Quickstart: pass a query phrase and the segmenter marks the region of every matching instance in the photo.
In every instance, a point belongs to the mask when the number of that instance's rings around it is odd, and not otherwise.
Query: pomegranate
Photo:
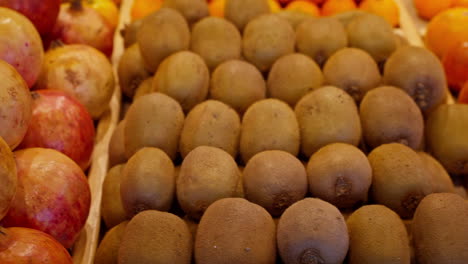
[[[108,56],[112,54],[113,44],[114,28],[108,22],[97,10],[89,6],[85,5],[79,0],[73,0],[69,3],[62,3],[56,24],[54,30],[54,35],[64,43],[67,44],[86,44],[96,48]]]
[[[83,170],[87,169],[89,165],[94,143],[94,126],[92,118],[82,104],[78,102],[75,98],[62,91],[56,90],[40,90],[32,92],[33,104],[33,115],[27,133],[19,148],[27,148],[36,147],[51,148],[60,151],[75,161]]]
[[[38,32],[32,23],[23,15],[9,8],[0,7],[0,58],[12,65],[19,73],[30,87],[32,87],[36,81],[40,72],[44,54],[42,43],[42,41]]]
[[[26,227],[36,229],[49,234],[67,248],[72,246],[85,223],[89,213],[90,205],[90,188],[84,173],[76,163],[65,155],[53,149],[37,148],[30,148],[15,152],[16,163],[18,176],[18,189],[10,208],[2,223],[5,227]]]
[[[48,35],[52,30],[56,22],[56,21],[60,7],[61,0],[44,0],[40,1],[34,0],[0,0],[0,6],[8,7],[17,11],[21,13],[27,17],[35,26],[38,31],[41,35]]]
[[[28,86],[22,78],[14,68],[4,61],[0,60],[0,135],[10,147],[12,149],[19,145],[25,135],[32,115],[31,102],[31,98]]]
[[[10,206],[16,192],[17,186],[17,175],[16,166],[13,154],[8,146],[4,140],[0,136],[0,180],[1,184],[0,191],[0,220],[5,216]]]
[[[64,91],[72,95],[86,107],[93,119],[98,119],[108,107],[114,88],[114,78],[112,66],[107,58],[99,51],[89,46],[80,44],[66,45],[52,49],[47,52],[45,57],[42,71],[35,89],[56,89]]]
[[[46,263],[69,264],[73,263],[71,256],[64,247],[51,236],[41,231],[27,228],[18,227],[4,228],[0,227],[0,263],[5,264],[41,264]]]

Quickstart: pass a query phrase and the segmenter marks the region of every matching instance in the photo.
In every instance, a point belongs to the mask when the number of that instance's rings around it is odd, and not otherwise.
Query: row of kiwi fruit
[[[122,119],[112,137],[109,149],[110,170],[104,181],[101,213],[107,230],[97,250],[95,263],[296,263],[301,264],[344,263],[468,263],[468,225],[465,219],[468,215],[463,175],[468,174],[468,106],[445,104],[447,87],[444,72],[437,58],[427,50],[407,45],[381,17],[361,12],[346,13],[335,17],[313,18],[296,14],[270,14],[265,0],[226,0],[225,18],[205,17],[203,0],[166,0],[165,7],[129,25],[123,33],[126,47],[119,65],[118,74],[124,100]]]

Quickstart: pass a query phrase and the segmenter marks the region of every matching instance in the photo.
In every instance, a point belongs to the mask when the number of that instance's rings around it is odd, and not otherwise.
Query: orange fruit
[[[287,5],[285,9],[288,10],[297,11],[309,14],[316,17],[320,16],[320,11],[318,7],[316,5],[311,2],[303,0],[296,0],[298,1],[291,2],[291,3]]]
[[[114,1],[108,0],[90,0],[92,1],[87,1],[86,0],[85,5],[89,6],[97,11],[103,16],[107,23],[113,27],[114,29],[117,28],[119,19],[119,10],[117,6]]]
[[[425,19],[429,20],[433,17],[437,15],[439,13],[451,7],[454,1],[455,0],[414,0],[414,4],[418,13],[419,16]]]
[[[326,2],[326,0],[308,0],[308,2],[311,2],[318,6],[319,6]]]
[[[457,43],[460,42],[468,41],[468,8],[452,8],[441,13],[432,19],[428,25],[425,40],[428,47],[430,49],[440,58],[442,58],[446,51]]]
[[[395,2],[392,0],[365,0],[360,4],[359,8],[362,10],[379,15],[386,19],[393,27],[396,27],[399,23],[399,9]]]
[[[443,65],[446,73],[448,83],[453,90],[459,91],[462,87],[468,80],[468,41],[464,42],[460,42],[455,45],[448,50],[445,54],[442,60]]]
[[[224,17],[224,12],[225,0],[214,0],[209,3],[209,12],[211,16]]]
[[[275,13],[280,11],[281,9],[281,7],[279,3],[275,0],[268,0],[268,3],[270,7],[272,13]]]
[[[468,7],[468,0],[454,0],[453,6],[456,7]]]
[[[459,93],[458,101],[459,103],[468,104],[468,82],[466,82],[461,90],[460,95]]]
[[[142,18],[151,13],[161,8],[163,0],[134,0],[134,2],[131,10],[131,14],[132,20],[136,20],[140,18]]]
[[[322,9],[322,15],[324,16],[328,16],[352,10],[357,8],[356,3],[352,0],[328,0],[323,4]]]

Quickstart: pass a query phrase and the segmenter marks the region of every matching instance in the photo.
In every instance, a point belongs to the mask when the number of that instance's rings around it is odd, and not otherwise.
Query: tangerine
[[[435,16],[439,13],[451,7],[454,1],[455,0],[414,0],[414,4],[416,8],[418,15],[422,18],[429,20]]]
[[[399,8],[393,0],[365,0],[360,4],[359,9],[381,16],[395,28],[399,23]]]
[[[322,9],[322,15],[325,16],[329,16],[340,13],[356,9],[357,8],[356,3],[352,0],[328,0],[323,4]]]
[[[312,15],[313,16],[317,17],[320,16],[320,11],[318,7],[313,3],[309,1],[302,0],[299,0],[292,2],[286,6],[285,10],[297,11]]]
[[[161,8],[162,4],[162,0],[134,0],[134,2],[131,10],[131,14],[132,20],[136,20],[140,18],[142,18],[155,11]]]
[[[212,0],[209,4],[209,12],[211,16],[222,17],[224,17],[224,12],[225,0]]]
[[[454,0],[453,6],[456,7],[468,7],[468,0]]]
[[[448,83],[453,90],[457,91],[461,90],[462,86],[468,81],[468,41],[464,42],[460,42],[455,45],[447,51],[442,60],[443,65],[446,73]]]
[[[461,91],[458,98],[458,102],[464,104],[468,104],[468,82],[466,82],[461,90]]]

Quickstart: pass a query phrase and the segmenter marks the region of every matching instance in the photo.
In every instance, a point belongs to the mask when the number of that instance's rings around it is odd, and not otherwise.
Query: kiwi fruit
[[[118,264],[118,254],[120,246],[128,221],[126,221],[121,223],[107,231],[99,245],[96,251],[95,259],[94,260],[94,264]]]
[[[118,164],[126,163],[127,159],[125,154],[124,141],[124,133],[125,121],[123,120],[118,123],[111,137],[109,144],[108,154],[109,158],[109,167],[112,167]]]
[[[371,56],[363,50],[355,48],[343,48],[332,55],[327,61],[324,67],[323,71],[326,83],[340,88],[344,90],[354,98],[356,102],[360,102],[364,95],[370,90],[379,86],[381,82],[381,77],[378,66]]]
[[[460,104],[456,104],[450,105],[444,104],[435,109],[429,116],[426,122],[426,136],[428,148],[434,156],[445,168],[450,174],[462,174],[464,175],[468,173],[468,105]]]
[[[347,220],[347,224],[350,240],[350,246],[348,256],[348,264],[374,263],[391,264],[410,264],[410,248],[407,231],[403,222],[397,214],[388,208],[382,205],[368,205],[360,208],[353,213]]]
[[[208,5],[207,1],[203,0],[164,0],[162,6],[163,7],[172,8],[178,10],[185,18],[190,25],[205,17],[209,15]]]
[[[180,152],[183,158],[187,156],[189,152],[199,146],[205,145],[220,148],[227,152],[235,159],[237,155],[239,146],[240,130],[241,125],[240,118],[237,112],[227,105],[221,102],[214,100],[207,100],[193,108],[186,117],[181,134],[179,146]]]
[[[169,213],[152,210],[148,210],[135,215],[128,224],[124,233],[118,253],[118,264],[143,264],[166,263],[190,264],[192,256],[192,248],[193,244],[190,231],[185,222],[180,218],[175,215]]]
[[[271,12],[269,5],[267,0],[226,0],[224,8],[224,14],[226,19],[230,21],[242,32],[244,28],[250,21],[259,16],[263,14],[267,14]]]
[[[370,148],[374,148],[380,145],[394,142],[406,145],[416,150],[420,148],[423,140],[424,130],[424,119],[421,111],[412,98],[402,90],[398,88],[390,86],[382,86],[368,92],[364,97],[360,105],[360,114],[363,131],[363,137],[366,143]]]
[[[18,180],[17,177],[17,171],[15,159],[14,155],[10,147],[0,135],[0,181],[2,185],[0,189],[0,220],[6,215],[17,191]]]
[[[187,112],[197,104],[201,102],[207,97],[208,93],[210,78],[208,69],[204,61],[198,54],[188,51],[180,51],[170,56],[163,61],[159,67],[154,77],[152,86],[154,92],[160,92],[168,95],[177,100],[181,105],[183,110]]]
[[[207,146],[199,146],[190,152],[185,158],[182,163],[177,183],[177,198],[180,205],[184,212],[194,219],[200,219],[208,206],[217,200],[235,196],[240,174],[236,163],[231,155],[219,148]]]
[[[315,18],[310,14],[305,12],[303,12],[296,10],[288,10],[284,9],[276,13],[279,16],[287,20],[293,28],[293,29],[297,29],[297,26],[301,24],[304,20],[311,18]]]
[[[288,21],[274,14],[268,14],[259,16],[248,23],[244,31],[242,45],[243,54],[247,60],[253,64],[262,72],[267,72],[278,58],[294,52],[295,42],[295,34],[294,30]]]
[[[287,152],[278,150],[271,150],[258,153],[249,160],[243,172],[243,185],[246,199],[263,207],[273,216],[279,216],[292,204],[304,198],[307,192],[307,177],[305,169],[301,162],[294,156]]]
[[[300,52],[312,58],[319,66],[323,66],[330,56],[334,54],[337,51],[344,48],[348,45],[348,42],[345,28],[336,18],[328,17],[324,17],[322,18],[313,18],[307,19],[297,26],[296,31],[296,49]]]
[[[279,253],[283,262],[287,264],[333,263],[343,263],[347,253],[349,245],[349,236],[345,220],[339,210],[334,206],[322,200],[315,198],[307,198],[293,204],[284,212],[279,221],[277,231],[277,242]]]
[[[468,223],[466,220],[468,217],[468,203],[458,195],[449,193],[438,193],[426,196],[421,202],[415,213],[412,225],[412,232],[414,243],[417,262],[421,264],[434,263],[468,263],[468,227]]]
[[[151,72],[155,72],[162,61],[171,54],[188,49],[190,44],[190,31],[186,19],[177,11],[170,8],[162,8],[145,17],[137,33],[137,39],[144,62],[145,67]]]
[[[447,84],[443,67],[440,61],[435,55],[425,48],[412,46],[401,46],[390,56],[385,64],[383,78],[383,82],[388,85],[396,86],[402,89],[412,97],[424,113],[430,112],[437,106],[443,103],[446,97]]]
[[[239,60],[229,60],[219,65],[213,72],[210,85],[210,98],[221,101],[235,109],[238,113],[243,114],[251,104],[266,97],[266,84],[262,75],[256,67],[247,62]]]
[[[419,203],[424,197],[432,192],[431,177],[426,168],[422,160],[414,150],[400,143],[392,143],[388,144],[384,144],[374,149],[368,156],[372,169],[373,177],[371,189],[373,198],[376,203],[384,205],[388,207],[400,215],[403,219],[411,218]]]
[[[357,9],[353,10],[347,11],[342,12],[332,15],[332,17],[338,19],[343,25],[345,27],[352,21],[359,16],[364,14],[368,14],[368,12]]]
[[[267,150],[282,150],[290,153],[294,156],[298,155],[300,144],[300,137],[299,126],[296,118],[294,112],[289,105],[277,99],[269,98],[255,103],[247,110],[243,117],[242,121],[240,143],[240,155],[245,163],[257,153]]]
[[[241,44],[242,38],[237,28],[230,22],[225,19],[217,17],[207,17],[195,24],[192,30],[191,41],[191,50],[201,56],[205,61],[210,70],[214,70],[220,63],[233,59],[239,59],[241,55]]]
[[[347,143],[356,146],[359,144],[361,137],[361,125],[357,107],[352,97],[339,88],[331,86],[325,86],[310,92],[301,99],[295,106],[295,113],[299,124],[302,153],[308,158],[320,148],[332,143]]]
[[[118,65],[118,73],[119,83],[123,94],[130,98],[134,96],[135,91],[142,81],[146,79],[151,75],[144,66],[143,59],[138,44],[134,44],[126,49],[122,55]]]
[[[383,64],[388,57],[396,50],[397,44],[395,36],[393,31],[393,27],[381,16],[370,13],[366,13],[355,17],[346,27],[349,44],[349,46],[364,50],[374,58],[377,63]]]
[[[307,165],[307,173],[309,185],[309,190],[313,196],[324,200],[334,205],[339,208],[352,208],[353,206],[362,204],[367,202],[369,189],[372,182],[372,169],[366,156],[362,151],[353,145],[341,143],[333,143],[321,148],[312,155]]]
[[[174,166],[171,160],[164,151],[157,148],[146,147],[141,149],[133,156],[129,159],[122,172],[120,187],[120,193],[123,206],[128,216],[131,217],[142,211],[154,209],[155,210],[166,211],[170,209],[174,197],[175,189],[175,177]]]
[[[177,101],[166,95],[161,93],[152,93],[140,97],[131,105],[125,118],[124,133],[125,156],[129,158],[141,148],[146,147],[157,147],[165,151],[168,156],[174,159],[177,151],[179,138],[184,122],[184,114],[181,107]]]
[[[124,48],[127,48],[136,43],[137,43],[137,33],[139,29],[143,22],[143,19],[138,19],[132,21],[132,22],[126,25],[125,25],[124,29],[120,32],[123,38],[124,42]]]
[[[194,254],[196,264],[209,264],[213,263],[222,264],[234,263],[251,264],[265,263],[266,264],[274,264],[276,257],[276,243],[275,239],[276,229],[274,221],[267,211],[260,206],[241,198],[226,198],[217,201],[208,207],[199,224],[195,241]]]
[[[137,89],[136,88],[135,93],[133,99],[134,100],[142,96],[153,92],[152,89],[153,77],[149,77],[141,82]]]
[[[192,241],[194,244],[195,240],[198,227],[198,222],[194,220],[190,216],[186,215],[185,215],[183,219],[189,229],[192,236]]]
[[[314,61],[307,56],[299,53],[293,53],[279,58],[273,65],[269,73],[267,83],[267,90],[269,97],[276,98],[288,103],[292,107],[308,92],[322,86],[324,82],[324,78],[320,68]]]
[[[239,173],[240,171],[238,184],[236,189],[236,193],[234,197],[243,198],[245,198],[245,194],[243,186],[243,175],[244,167],[238,165]]]
[[[424,152],[418,152],[418,154],[423,161],[431,177],[431,181],[433,190],[433,193],[455,193],[455,187],[453,182],[450,176],[441,164],[433,157],[431,155]]]
[[[120,164],[111,168],[104,179],[102,190],[101,213],[102,217],[107,228],[111,228],[126,220],[127,219],[127,215],[122,202],[121,198],[120,193],[122,174],[125,164]]]

